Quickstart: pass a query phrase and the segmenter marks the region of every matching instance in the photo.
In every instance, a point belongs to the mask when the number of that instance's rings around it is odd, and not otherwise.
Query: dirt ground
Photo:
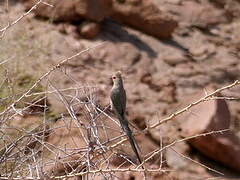
[[[207,90],[206,86],[213,85],[216,89],[240,79],[239,49],[240,45],[240,3],[236,1],[196,1],[166,0],[162,1],[154,0],[155,5],[171,14],[177,19],[179,26],[174,32],[171,39],[161,40],[127,26],[119,24],[109,18],[101,22],[101,29],[98,35],[93,39],[89,40],[82,37],[76,32],[76,24],[61,22],[55,23],[48,19],[36,17],[32,12],[6,31],[4,37],[0,39],[0,57],[1,89],[0,94],[2,110],[17,99],[34,83],[55,65],[79,52],[103,42],[104,43],[67,61],[59,68],[54,69],[49,75],[43,78],[40,87],[34,89],[31,93],[37,93],[44,89],[45,93],[15,104],[17,109],[22,109],[21,113],[13,116],[9,122],[4,122],[0,133],[16,135],[15,129],[24,129],[29,131],[39,126],[39,122],[48,122],[52,129],[46,141],[59,149],[69,148],[66,152],[72,153],[73,149],[86,147],[85,141],[78,139],[78,133],[68,119],[72,119],[71,106],[82,123],[87,123],[92,111],[80,103],[87,101],[95,102],[97,107],[103,110],[109,105],[109,93],[112,85],[111,78],[112,73],[118,70],[122,70],[128,98],[127,103],[127,116],[135,132],[155,123],[182,108],[189,100],[189,96],[198,92]],[[150,179],[177,179],[181,180],[208,179],[240,179],[240,174],[206,157],[184,141],[163,152],[163,168],[170,170],[170,172],[149,174]],[[162,141],[164,146],[183,137],[181,130],[181,121],[177,118],[151,131],[146,135],[140,135],[136,137],[142,152],[146,157],[157,148]],[[23,4],[12,1],[7,9],[6,3],[0,3],[0,29],[6,26],[8,22],[16,19],[26,12]],[[227,101],[231,114],[231,128],[240,138],[240,109],[239,100],[233,101]],[[122,179],[142,179],[141,173],[127,172],[118,172],[116,176]],[[236,87],[223,92],[223,95],[240,98],[240,88]],[[99,127],[104,122],[112,128],[119,128],[105,116],[100,118]],[[159,167],[159,155],[148,163],[149,167]],[[118,151],[134,156],[128,146],[124,146]],[[108,139],[121,135],[121,131],[111,131]],[[114,157],[109,164],[119,165],[121,157]],[[36,106],[23,110],[26,105],[40,99]],[[225,174],[221,175],[203,166],[206,166]],[[62,156],[62,152],[53,150],[55,155]],[[187,112],[188,115],[198,116],[193,112]],[[53,168],[49,166],[44,170],[48,171]],[[14,127],[11,131],[5,127]],[[101,178],[93,175],[92,179]],[[54,175],[65,175],[62,172]],[[191,158],[192,162],[188,160],[185,156]],[[28,160],[34,164],[36,160]],[[49,159],[55,159],[50,154]],[[199,7],[205,10],[200,11]]]

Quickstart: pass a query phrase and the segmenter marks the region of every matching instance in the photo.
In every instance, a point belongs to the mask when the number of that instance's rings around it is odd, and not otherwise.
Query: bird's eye
[[[116,77],[114,76],[111,78],[116,79]]]

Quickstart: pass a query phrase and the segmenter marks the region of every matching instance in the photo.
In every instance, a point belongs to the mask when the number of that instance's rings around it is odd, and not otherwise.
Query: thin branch
[[[103,45],[105,43],[103,42],[100,43],[94,46],[88,48],[75,54],[74,55],[63,60],[59,63],[53,67],[47,72],[40,77],[25,93],[16,100],[10,105],[2,112],[1,111],[0,116],[7,112],[14,107],[15,104],[17,103],[29,94],[40,82],[48,76],[54,71],[62,66],[63,64],[72,59],[79,56],[80,55],[90,50],[98,47]]]
[[[159,122],[145,129],[145,131],[148,131],[149,129],[153,129],[162,124],[167,122],[171,120],[177,116],[187,111],[191,108],[203,102],[208,100],[208,98],[210,98],[219,93],[223,91],[240,85],[240,81],[238,80],[235,81],[235,82],[231,84],[218,89],[211,93],[207,94],[203,97],[196,101],[190,104],[184,108],[178,111],[163,119]]]
[[[205,133],[199,134],[192,136],[177,140],[165,146],[161,149],[159,149],[152,153],[153,154],[146,159],[139,165],[136,167],[138,168],[140,167],[145,163],[152,158],[157,154],[161,152],[166,149],[171,147],[178,143],[179,143],[190,140],[190,139],[194,139],[194,138],[206,136],[208,135],[221,133],[222,134],[224,132],[229,131],[229,129],[222,129],[224,130],[213,131]],[[218,173],[221,174],[222,176],[222,173]],[[214,172],[216,172],[215,170]]]
[[[36,4],[35,2],[35,5],[31,7],[28,11],[20,16],[20,17],[13,21],[12,22],[8,22],[8,25],[1,29],[0,28],[0,33],[3,33],[0,35],[0,39],[3,38],[3,37],[8,29],[15,25],[19,22],[26,16],[30,14],[30,12],[31,12],[38,7],[40,3],[41,5],[41,3],[47,5],[51,7],[53,7],[53,6],[47,3],[43,2],[43,0],[39,0]]]

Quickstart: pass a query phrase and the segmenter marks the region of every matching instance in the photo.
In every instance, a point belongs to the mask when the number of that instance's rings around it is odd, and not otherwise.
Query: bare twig
[[[43,2],[43,0],[40,0],[34,4],[27,12],[23,14],[18,18],[15,20],[11,22],[8,22],[8,25],[1,29],[0,28],[0,33],[3,33],[0,35],[0,39],[3,38],[3,37],[8,29],[15,25],[19,22],[26,16],[32,12],[33,10],[37,8],[37,5],[38,7],[41,3],[49,6],[51,7],[53,6],[47,3]]]
[[[235,81],[235,82],[231,84],[218,89],[211,93],[207,94],[203,97],[196,101],[190,104],[184,108],[172,114],[166,118],[163,119],[159,122],[145,129],[145,131],[148,131],[149,129],[153,129],[162,124],[167,122],[171,120],[177,116],[187,111],[191,108],[203,102],[208,100],[208,98],[210,98],[219,93],[225,90],[230,89],[236,86],[239,86],[240,85],[240,81],[238,80]]]
[[[46,73],[39,78],[27,91],[10,105],[2,112],[1,111],[0,116],[7,112],[14,107],[15,104],[17,103],[29,94],[40,82],[48,76],[54,71],[62,66],[63,64],[72,59],[79,56],[80,55],[90,50],[100,46],[104,44],[104,42],[100,43],[92,47],[90,47],[73,55],[73,56],[67,58],[63,60],[59,63],[53,67]]]

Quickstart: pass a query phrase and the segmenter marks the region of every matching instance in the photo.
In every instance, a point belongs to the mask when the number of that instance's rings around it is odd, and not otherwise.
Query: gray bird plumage
[[[111,106],[113,110],[114,110],[116,115],[119,120],[120,123],[123,130],[126,134],[133,150],[137,157],[140,163],[142,162],[137,149],[136,142],[133,136],[132,137],[132,132],[130,128],[129,127],[128,122],[125,116],[126,102],[126,93],[124,88],[120,70],[118,72],[113,75],[112,78],[113,82],[113,86],[111,92],[110,98],[111,102]]]

